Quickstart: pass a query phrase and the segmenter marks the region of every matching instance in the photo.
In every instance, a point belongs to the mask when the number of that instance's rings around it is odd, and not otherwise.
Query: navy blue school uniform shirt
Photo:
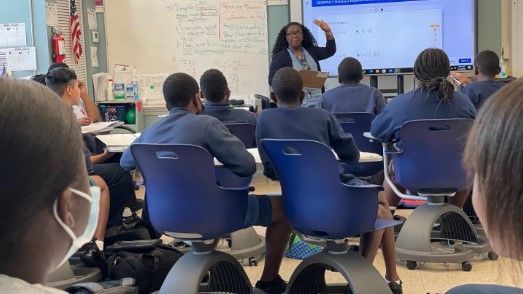
[[[373,136],[384,141],[390,141],[397,139],[397,132],[405,122],[413,120],[428,119],[470,118],[474,119],[476,110],[471,101],[462,92],[454,92],[450,102],[445,103],[440,99],[435,91],[429,92],[423,89],[418,89],[398,96],[391,101],[385,108],[382,113],[375,118],[371,125],[371,132]]]
[[[255,125],[257,118],[255,114],[245,110],[241,109],[235,109],[228,103],[216,103],[206,102],[204,106],[203,114],[215,117],[224,124],[229,124],[246,123]]]
[[[322,97],[318,106],[332,113],[363,112],[378,114],[383,110],[386,104],[386,101],[383,95],[378,89],[358,83],[348,83],[350,84],[345,84],[325,92]]]
[[[259,115],[256,132],[256,142],[259,147],[261,139],[305,139],[319,141],[334,149],[340,160],[348,162],[358,162],[360,154],[352,136],[349,134],[345,133],[337,119],[325,110],[313,108],[291,107],[280,107],[272,109],[266,109]],[[264,174],[273,181],[278,179],[275,171],[262,147],[258,149],[264,168]]]
[[[226,127],[220,121],[213,117],[205,115],[196,115],[182,108],[173,108],[168,115],[144,131],[140,137],[132,143],[176,144],[190,144],[200,146],[207,150],[226,167],[239,176],[250,176],[256,172],[256,166],[254,158],[245,148],[242,142],[230,133]],[[136,168],[137,164],[128,148],[123,154],[120,161],[120,165],[125,169],[130,170]]]
[[[475,106],[478,111],[485,101],[504,86],[506,85],[505,82],[498,81],[492,80],[486,81],[480,81],[472,83],[466,86],[462,90],[462,92],[467,95]]]

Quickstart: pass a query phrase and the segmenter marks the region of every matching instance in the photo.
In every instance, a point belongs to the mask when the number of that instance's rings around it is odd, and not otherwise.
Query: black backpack
[[[154,240],[130,241],[120,241],[106,248],[108,256],[107,261],[107,266],[108,278],[112,280],[116,280],[129,277],[134,278],[140,293],[150,293],[159,290],[169,271],[183,254],[182,252],[172,247],[162,244],[158,238]]]
[[[137,217],[125,222],[121,225],[108,228],[106,230],[104,242],[107,247],[119,241],[151,240],[152,237],[148,228],[143,220]]]

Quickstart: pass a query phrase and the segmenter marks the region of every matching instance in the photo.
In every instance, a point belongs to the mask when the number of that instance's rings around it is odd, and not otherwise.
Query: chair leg
[[[159,293],[188,293],[211,292],[250,293],[253,291],[252,286],[245,272],[237,260],[230,255],[219,251],[214,251],[203,253],[196,253],[192,251],[183,256],[171,269],[162,286]],[[209,275],[209,280],[206,286],[202,287],[201,282],[208,273]]]
[[[325,270],[340,272],[346,280],[348,285],[345,288],[345,292],[357,294],[376,293],[392,293],[384,279],[376,269],[365,259],[360,255],[354,252],[349,251],[348,253],[340,254],[332,254],[325,251],[323,251],[304,260],[294,272],[289,282],[286,294],[304,294],[331,293],[334,287],[327,285],[325,281]],[[336,292],[340,291],[340,287],[336,286]]]
[[[445,263],[462,263],[463,269],[468,271],[471,267],[468,261],[473,258],[474,252],[461,244],[454,244],[454,251],[449,251],[448,245],[442,250],[440,245],[440,250],[431,242],[436,241],[459,240],[477,244],[480,240],[474,226],[464,212],[460,209],[452,205],[440,203],[436,205],[426,204],[415,209],[404,224],[398,236],[396,243],[396,253],[398,258],[407,261],[407,267],[410,269],[415,269],[418,262]],[[442,233],[434,233],[433,228],[436,221],[442,217],[452,219],[448,226],[442,220]]]

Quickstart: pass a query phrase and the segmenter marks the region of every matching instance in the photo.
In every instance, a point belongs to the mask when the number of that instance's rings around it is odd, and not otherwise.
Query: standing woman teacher
[[[284,67],[291,67],[297,70],[304,70],[321,71],[319,61],[326,59],[334,55],[336,51],[336,44],[329,24],[322,20],[314,20],[314,24],[321,28],[325,33],[327,42],[325,47],[319,47],[316,40],[308,28],[297,22],[292,22],[281,29],[272,52],[272,60],[269,72],[269,85],[271,85],[274,74],[280,69]],[[303,107],[310,107],[320,100],[323,89],[304,88],[305,96],[303,103]]]

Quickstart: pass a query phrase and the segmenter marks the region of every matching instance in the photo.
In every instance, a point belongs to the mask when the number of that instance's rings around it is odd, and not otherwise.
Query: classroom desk
[[[113,122],[101,122],[93,123],[87,126],[82,126],[81,129],[82,134],[93,134],[95,135],[101,133],[109,132],[113,130],[114,128],[125,125],[124,124],[124,122],[120,121],[117,121]]]
[[[130,144],[137,138],[141,135],[139,132],[135,134],[119,134],[99,135],[97,136],[100,140],[106,144],[109,152],[117,153],[121,153],[127,149]],[[381,155],[373,153],[364,152],[360,152],[360,162],[364,163],[367,162],[381,162],[383,159]],[[259,153],[257,148],[246,149],[254,156],[256,163],[262,163]],[[220,162],[215,159],[215,165],[222,165]],[[333,154],[337,157],[335,158],[338,159],[337,154]]]

